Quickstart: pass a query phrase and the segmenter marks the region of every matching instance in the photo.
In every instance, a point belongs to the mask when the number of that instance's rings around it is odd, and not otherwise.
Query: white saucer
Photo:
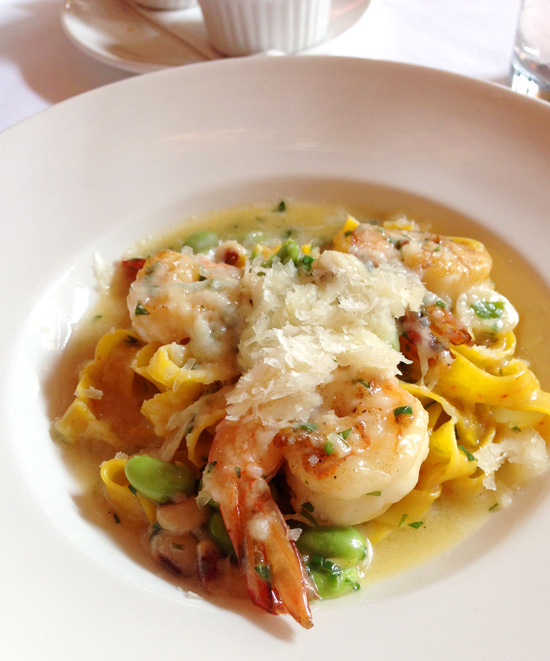
[[[201,12],[198,6],[187,9],[174,11],[155,11],[135,6],[123,0],[67,0],[62,13],[62,25],[69,39],[81,50],[93,58],[113,67],[135,73],[145,73],[177,66],[224,58],[209,46]],[[331,23],[327,37],[323,42],[301,53],[306,54],[325,54],[329,43],[350,28],[362,17],[369,5],[370,0],[361,0],[352,3],[348,0],[333,0],[331,12]]]

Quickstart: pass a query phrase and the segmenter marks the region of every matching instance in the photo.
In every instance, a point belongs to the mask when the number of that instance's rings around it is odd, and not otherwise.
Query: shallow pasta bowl
[[[107,262],[117,259],[135,240],[168,228],[196,213],[233,205],[289,197],[306,200],[359,203],[368,197],[380,209],[403,207],[420,214],[449,217],[456,225],[504,247],[511,246],[527,263],[542,292],[550,280],[547,258],[550,158],[550,107],[499,87],[440,72],[391,63],[316,57],[285,57],[211,63],[147,75],[95,91],[62,104],[0,135],[0,207],[7,245],[3,258],[2,397],[3,442],[0,446],[0,503],[4,532],[0,554],[5,608],[1,628],[6,658],[46,658],[148,657],[179,658],[184,653],[207,659],[222,654],[246,659],[261,654],[264,659],[332,653],[354,654],[364,647],[379,659],[412,658],[462,658],[476,640],[476,659],[521,654],[542,659],[549,645],[537,637],[546,624],[546,595],[550,588],[545,556],[550,540],[549,479],[541,479],[474,536],[424,566],[373,586],[354,597],[316,607],[314,630],[305,633],[287,619],[197,599],[155,576],[130,558],[79,505],[79,485],[49,435],[49,417],[59,384],[50,379],[71,329],[95,296],[94,254]],[[539,295],[517,301],[526,322],[547,304]],[[500,270],[517,269],[520,285],[524,266],[508,257],[500,260]],[[539,353],[544,354],[544,339],[533,337]],[[550,373],[542,371],[543,385],[550,386]]]

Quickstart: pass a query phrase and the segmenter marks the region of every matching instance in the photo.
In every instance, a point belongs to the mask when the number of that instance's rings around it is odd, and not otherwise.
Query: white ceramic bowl
[[[375,661],[549,660],[548,618],[550,525],[550,474],[518,496],[509,509],[494,513],[481,531],[423,566],[353,593],[349,598],[324,601],[315,607],[315,628],[306,632],[287,618],[266,616],[250,604],[235,609],[223,600],[205,601],[176,587],[137,561],[83,505],[81,489],[49,434],[52,401],[58,396],[58,381],[52,379],[64,344],[87,307],[96,299],[95,254],[111,264],[140,238],[167,233],[186,218],[229,206],[287,199],[373,207],[383,212],[418,210],[417,217],[456,218],[456,233],[490,232],[491,245],[508,246],[531,265],[527,272],[501,252],[500,267],[514,289],[508,293],[528,323],[548,305],[546,296],[524,295],[526,273],[550,287],[550,186],[550,106],[500,87],[438,71],[396,63],[338,57],[247,57],[183,67],[132,78],[79,95],[0,133],[0,215],[2,219],[2,323],[0,327],[0,513],[1,657],[7,661],[120,660],[236,659],[240,661],[356,658],[365,645]],[[540,336],[539,355],[548,351],[547,334]]]
[[[326,35],[329,27],[331,0],[199,0],[211,45],[222,54],[232,56],[249,55],[255,53],[273,50],[289,53],[297,52],[308,48],[321,41]]]
[[[136,4],[149,9],[160,10],[175,10],[184,9],[196,5],[196,0],[135,0]]]

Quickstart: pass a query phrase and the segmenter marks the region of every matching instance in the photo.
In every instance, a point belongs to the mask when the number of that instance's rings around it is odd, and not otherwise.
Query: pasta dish
[[[487,513],[505,507],[516,490],[548,467],[550,399],[525,361],[516,356],[517,310],[492,282],[492,259],[484,245],[474,239],[442,236],[401,215],[381,222],[345,215],[329,237],[295,222],[304,209],[283,201],[272,209],[254,209],[255,226],[243,233],[235,223],[196,231],[178,242],[121,261],[105,297],[118,309],[116,326],[105,328],[92,357],[82,365],[74,399],[53,426],[58,436],[75,448],[100,447],[104,458],[98,467],[104,500],[118,525],[134,530],[150,559],[175,575],[197,580],[206,593],[247,593],[255,605],[273,614],[288,613],[306,629],[312,625],[310,601],[336,597],[361,588],[380,543],[393,536],[421,534],[430,514],[451,493],[464,500],[480,502]]]

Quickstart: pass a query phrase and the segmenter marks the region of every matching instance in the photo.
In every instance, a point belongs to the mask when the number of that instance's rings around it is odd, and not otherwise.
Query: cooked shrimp
[[[349,251],[363,261],[369,260],[375,267],[382,263],[401,262],[419,275],[428,289],[443,298],[455,301],[460,293],[487,280],[492,267],[492,259],[482,243],[473,240],[447,237],[417,230],[388,229],[370,224],[362,224],[353,231],[351,246]]]
[[[323,405],[308,421],[284,430],[275,438],[275,444],[283,447],[287,466],[287,480],[294,494],[292,502],[294,509],[299,512],[304,503],[310,503],[313,508],[312,514],[318,524],[349,526],[367,521],[377,516],[412,490],[417,482],[420,466],[428,452],[428,416],[418,399],[404,390],[394,376],[355,375],[350,368],[339,368],[333,380],[322,388]]]
[[[288,612],[305,628],[311,628],[312,622],[307,595],[317,596],[316,589],[305,568],[301,557],[290,535],[289,529],[271,493],[268,481],[277,471],[283,460],[283,451],[272,443],[276,430],[263,428],[253,423],[242,423],[226,420],[219,425],[210,450],[208,466],[203,476],[204,488],[218,504],[232,542],[252,600],[259,607],[273,614]]]
[[[408,382],[416,382],[426,376],[430,369],[429,380],[436,378],[440,370],[450,366],[453,359],[450,350],[450,345],[472,344],[472,338],[467,328],[447,308],[433,304],[425,304],[420,312],[408,312],[400,319],[398,324],[400,332],[399,339],[401,352],[409,362],[400,363],[400,368],[403,379]]]
[[[395,376],[369,377],[369,381],[355,378],[351,368],[338,368],[334,380],[320,388],[323,404],[307,423],[295,421],[281,429],[263,427],[254,422],[224,421],[219,425],[209,454],[209,465],[203,477],[204,489],[218,503],[253,600],[256,605],[272,613],[288,612],[304,627],[312,626],[308,598],[317,594],[283,517],[271,494],[269,482],[286,459],[288,483],[294,494],[292,504],[298,513],[305,502],[314,507],[314,516],[319,524],[350,526],[375,517],[412,490],[418,478],[420,466],[428,451],[427,414],[417,399],[401,388]]]
[[[492,266],[491,257],[482,244],[476,241],[445,237],[411,228],[387,228],[370,224],[364,224],[357,227],[353,232],[350,248],[350,253],[376,267],[382,264],[402,264],[420,277],[428,291],[421,311],[407,314],[400,319],[400,350],[411,363],[403,363],[400,367],[406,381],[415,381],[424,378],[431,368],[430,378],[437,378],[438,372],[452,364],[450,346],[473,342],[471,336],[465,325],[456,318],[451,309],[460,295],[488,279]]]
[[[165,344],[174,342],[187,344],[190,356],[199,362],[206,362],[234,360],[240,332],[240,317],[239,313],[241,269],[227,264],[214,262],[203,255],[195,255],[166,250],[156,254],[146,260],[130,288],[127,303],[134,328],[144,341]]]

